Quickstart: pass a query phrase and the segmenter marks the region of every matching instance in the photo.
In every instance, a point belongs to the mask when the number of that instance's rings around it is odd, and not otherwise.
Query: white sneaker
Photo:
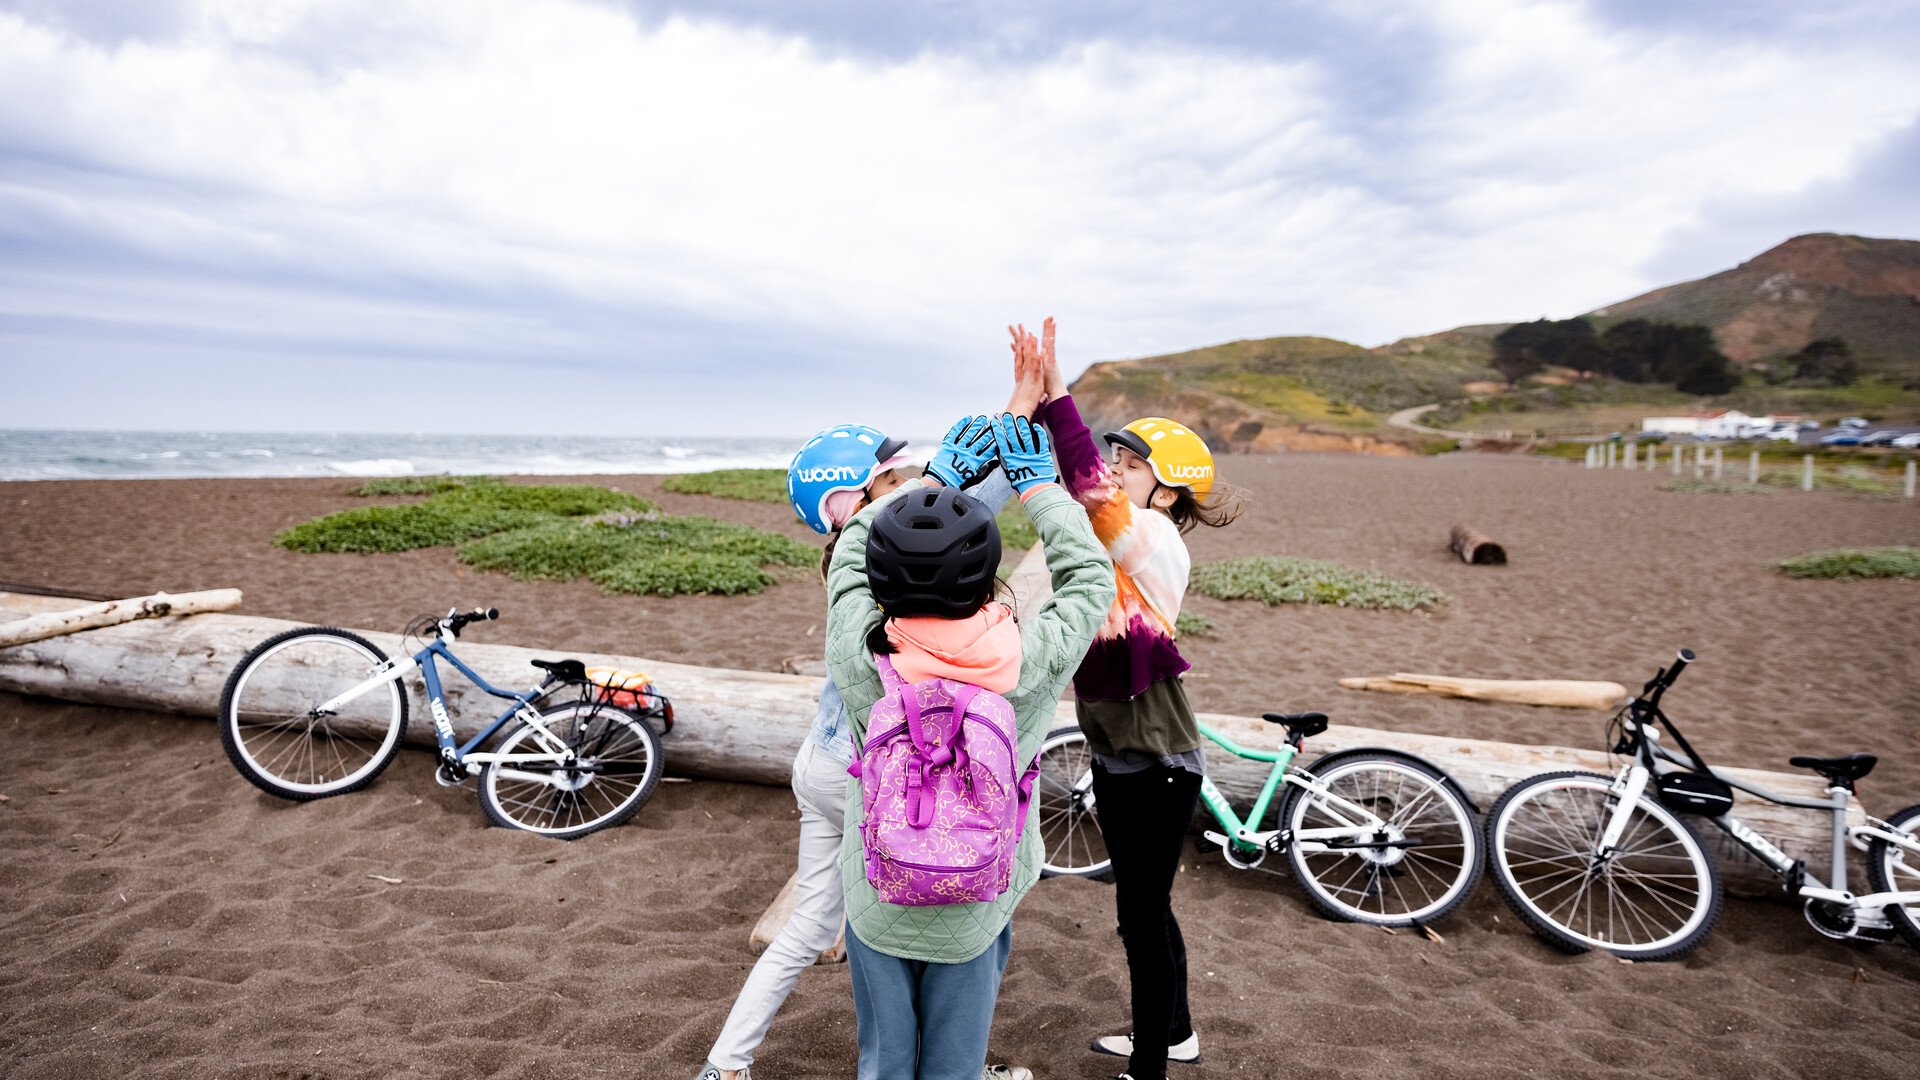
[[[1133,1050],[1133,1039],[1131,1034],[1102,1036],[1092,1041],[1091,1048],[1094,1052],[1123,1057],[1131,1057]],[[1200,1059],[1197,1031],[1182,1042],[1168,1046],[1168,1061],[1186,1064],[1197,1064]]]
[[[1033,1080],[1033,1073],[1028,1069],[1020,1066],[1000,1065],[988,1065],[983,1068],[982,1080]]]
[[[697,1077],[696,1080],[722,1080],[723,1073],[719,1068],[709,1063]],[[738,1071],[735,1075],[735,1080],[751,1080],[750,1067]]]

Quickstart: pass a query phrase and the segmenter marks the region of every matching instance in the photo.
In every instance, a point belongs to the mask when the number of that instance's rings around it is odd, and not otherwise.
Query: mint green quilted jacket
[[[1055,594],[1036,612],[1024,617],[1021,626],[1022,659],[1018,686],[1005,696],[1016,712],[1021,768],[1035,757],[1054,719],[1057,702],[1112,604],[1116,588],[1112,563],[1095,537],[1085,511],[1059,487],[1045,487],[1033,493],[1024,504],[1043,543]],[[877,951],[907,959],[957,964],[980,956],[1007,925],[1016,906],[1038,878],[1043,855],[1035,800],[1018,850],[1010,888],[994,901],[910,908],[882,902],[866,879],[860,826],[864,816],[858,779],[850,782],[840,863],[849,925],[861,941]],[[882,694],[882,682],[865,643],[866,634],[882,617],[871,595],[864,569],[867,532],[880,501],[860,512],[841,534],[828,570],[827,665],[844,698],[856,739],[864,739],[869,711]],[[918,490],[917,480],[899,491]]]

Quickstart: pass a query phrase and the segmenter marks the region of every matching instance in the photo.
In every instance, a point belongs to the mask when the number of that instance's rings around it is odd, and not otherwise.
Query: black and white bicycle
[[[1827,780],[1827,800],[1787,797],[1713,771],[1660,708],[1661,697],[1695,656],[1683,648],[1614,719],[1609,738],[1613,752],[1628,759],[1613,776],[1560,771],[1530,777],[1507,790],[1486,819],[1492,878],[1518,916],[1541,937],[1569,953],[1599,948],[1632,960],[1673,960],[1697,948],[1710,932],[1721,908],[1721,883],[1716,860],[1689,820],[1705,818],[1782,878],[1789,894],[1803,899],[1806,918],[1816,930],[1833,938],[1888,941],[1897,933],[1920,949],[1920,804],[1857,826],[1848,823],[1849,798],[1878,760],[1867,753],[1834,758],[1792,757],[1792,766],[1814,770]],[[1775,804],[1831,814],[1833,847],[1827,882],[1731,814],[1735,788]],[[1848,889],[1847,848],[1865,849],[1872,893],[1858,896]],[[1662,726],[1682,753],[1661,744]]]

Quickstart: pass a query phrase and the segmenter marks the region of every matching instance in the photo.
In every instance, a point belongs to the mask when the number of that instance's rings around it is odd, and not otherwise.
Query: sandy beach
[[[786,790],[711,782],[665,784],[632,824],[568,845],[487,827],[471,792],[435,786],[427,756],[410,751],[367,792],[296,807],[261,794],[233,773],[208,722],[0,694],[0,728],[18,750],[0,768],[0,917],[14,946],[0,963],[0,1075],[24,1077],[692,1076],[752,960],[746,932],[793,867],[795,809]],[[1248,491],[1248,513],[1235,527],[1190,536],[1195,560],[1273,553],[1332,559],[1430,583],[1451,599],[1431,614],[1189,600],[1217,632],[1184,642],[1196,708],[1239,713],[1320,707],[1345,724],[1518,742],[1598,747],[1603,714],[1347,692],[1336,678],[1410,671],[1489,677],[1610,679],[1636,687],[1683,645],[1700,653],[1666,705],[1713,763],[1785,770],[1789,754],[1877,753],[1882,761],[1860,792],[1874,814],[1920,802],[1920,581],[1789,581],[1769,569],[1776,560],[1830,547],[1920,543],[1920,503],[1825,494],[1721,495],[1656,491],[1664,475],[1586,471],[1565,462],[1470,456],[1400,459],[1307,455],[1222,459],[1222,474]],[[1711,941],[1683,963],[1638,965],[1557,954],[1518,925],[1489,885],[1439,929],[1444,940],[1321,921],[1284,876],[1234,872],[1216,856],[1189,858],[1176,891],[1205,1063],[1175,1076],[1492,1077],[1911,1076],[1920,1051],[1920,954],[1898,943],[1869,949],[1818,937],[1787,903],[1731,900]],[[111,595],[233,586],[246,591],[244,613],[385,630],[448,605],[497,604],[504,616],[475,639],[764,670],[820,650],[822,590],[803,572],[754,598],[608,596],[590,583],[529,583],[466,569],[447,548],[373,556],[292,554],[270,544],[279,528],[363,502],[346,479],[0,483],[0,580]],[[993,1058],[1027,1064],[1041,1077],[1111,1077],[1120,1063],[1085,1051],[1090,1035],[1124,1029],[1125,972],[1106,885],[1061,879],[1040,885],[1015,917],[1015,946],[994,1027]],[[850,1077],[855,1040],[845,968],[809,970],[759,1052],[756,1076]],[[657,477],[581,477],[657,500],[670,512],[710,514],[814,540],[785,507],[661,493]],[[1463,566],[1444,546],[1453,523],[1469,523],[1507,546],[1508,567]]]

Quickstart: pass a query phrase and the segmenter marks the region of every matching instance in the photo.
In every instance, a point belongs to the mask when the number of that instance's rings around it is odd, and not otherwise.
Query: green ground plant
[[[1814,553],[1778,563],[1776,569],[1789,577],[1823,579],[1866,578],[1920,578],[1920,548],[1908,546],[1888,546],[1864,549],[1837,549]]]
[[[715,470],[696,473],[676,474],[663,479],[662,490],[683,494],[695,494],[740,500],[779,503],[787,500],[786,469],[748,469]]]
[[[1447,600],[1442,593],[1422,583],[1392,578],[1376,572],[1358,570],[1330,561],[1268,556],[1205,563],[1193,567],[1190,587],[1199,593],[1221,599],[1256,599],[1271,606],[1283,603],[1325,604],[1356,608],[1409,610],[1440,605]]]
[[[1213,637],[1216,632],[1216,624],[1209,618],[1196,612],[1182,611],[1177,615],[1175,631],[1178,637]]]
[[[1751,495],[1768,493],[1768,489],[1756,485],[1699,479],[1684,479],[1659,484],[1658,490],[1670,492],[1724,494],[1746,494]]]
[[[1024,551],[1034,546],[1038,541],[1037,533],[1023,505],[1016,500],[1010,500],[997,516],[997,524],[1001,537],[1003,549]]]
[[[644,511],[654,506],[629,494],[587,485],[534,486],[487,484],[447,489],[416,504],[362,507],[323,516],[283,531],[273,540],[278,546],[299,552],[393,552],[456,544],[461,541],[556,520],[618,509]]]
[[[460,560],[478,569],[505,572],[524,580],[591,580],[610,592],[664,595],[697,594],[756,594],[777,580],[767,566],[816,566],[819,556],[814,549],[786,536],[710,518],[623,511],[584,521],[550,521],[469,541],[458,546]]]
[[[352,490],[350,494],[361,497],[429,495],[462,488],[501,484],[497,477],[486,475],[460,476],[439,475],[429,476],[388,477],[371,479]]]

